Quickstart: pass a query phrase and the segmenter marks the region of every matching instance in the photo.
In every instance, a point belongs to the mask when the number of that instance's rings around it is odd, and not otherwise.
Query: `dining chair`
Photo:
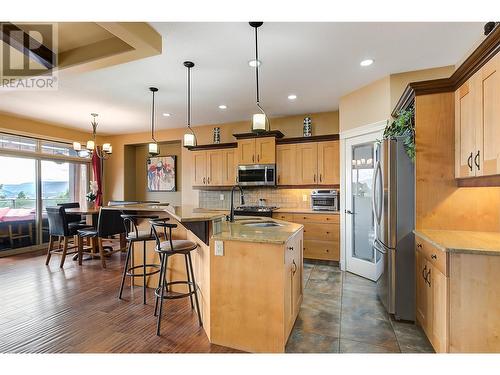
[[[121,246],[117,249],[110,245],[103,245],[103,239],[108,239],[115,235],[125,235],[125,229],[121,215],[121,211],[119,210],[101,208],[99,212],[97,228],[93,228],[81,229],[77,231],[78,235],[78,249],[79,255],[78,259],[81,266],[82,262],[82,257],[84,253],[93,256],[100,256],[102,268],[106,268],[106,264],[105,257],[117,252],[124,250]],[[94,252],[84,252],[83,239],[86,238],[90,238],[93,243],[92,248]],[[98,254],[94,251],[97,250]]]
[[[57,254],[61,255],[60,268],[62,268],[64,264],[66,256],[70,254],[74,254],[78,251],[67,252],[71,249],[78,249],[76,244],[69,245],[69,239],[73,238],[77,233],[77,227],[71,228],[68,225],[64,207],[47,207],[46,209],[49,226],[49,242],[46,260],[46,265],[49,264],[52,254]],[[63,242],[62,250],[60,247],[54,248],[54,237],[62,238]]]

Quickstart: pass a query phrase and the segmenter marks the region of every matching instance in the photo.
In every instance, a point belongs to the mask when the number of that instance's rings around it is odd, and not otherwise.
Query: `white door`
[[[381,139],[381,134],[377,132],[346,139],[345,146],[345,214],[345,262],[346,270],[374,281],[378,280],[383,270],[383,261],[382,254],[376,251],[373,245],[375,237],[375,219],[372,207],[372,199],[375,187],[374,186],[375,168],[377,164],[377,156],[376,149],[377,140]]]

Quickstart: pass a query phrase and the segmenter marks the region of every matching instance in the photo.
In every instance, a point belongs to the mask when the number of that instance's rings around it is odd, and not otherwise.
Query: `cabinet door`
[[[194,166],[193,171],[193,186],[201,186],[206,184],[206,180],[207,172],[206,170],[207,166],[206,151],[193,151],[193,162]]]
[[[426,280],[427,274],[429,271],[429,266],[427,261],[421,252],[417,250],[416,255],[416,318],[428,336],[431,332],[431,318],[429,313],[432,304],[430,298],[431,294],[430,289]]]
[[[250,139],[238,140],[238,164],[252,164],[256,163],[255,152],[255,139]]]
[[[227,149],[222,151],[222,156],[223,162],[222,160],[223,179],[222,184],[226,186],[232,186],[236,184],[236,153],[235,149]]]
[[[206,151],[207,167],[207,175],[206,184],[214,186],[221,186],[223,179],[223,169],[222,150],[216,150],[212,151]]]
[[[275,137],[265,137],[263,138],[256,138],[255,143],[256,163],[261,164],[276,164],[276,143]]]
[[[430,290],[431,288],[432,301],[431,316],[432,324],[432,334],[430,340],[436,352],[441,353],[448,351],[448,295],[447,278],[435,267],[431,266],[430,272],[428,278]]]
[[[475,79],[473,77],[456,91],[455,96],[455,177],[460,178],[474,176],[473,160],[476,152],[476,144],[475,140],[476,132],[476,125],[474,122],[474,115],[475,111],[474,106],[474,87]]]
[[[480,69],[480,84],[479,93],[481,96],[482,108],[481,112],[482,120],[476,134],[478,139],[477,152],[479,152],[478,162],[476,166],[479,165],[476,175],[491,175],[500,174],[500,77],[500,52]]]
[[[303,143],[296,145],[297,169],[297,184],[302,185],[313,185],[317,184],[318,177],[317,176],[317,169],[318,143]]]
[[[299,234],[294,237],[293,246],[292,276],[292,289],[293,311],[293,318],[295,319],[299,312],[302,301],[303,295],[303,238],[301,234]]]
[[[284,277],[284,319],[285,337],[288,337],[293,327],[294,321],[293,313],[294,311],[293,286],[294,277],[293,270],[294,253],[290,249],[293,245],[293,240],[291,239],[285,244],[284,253],[285,266]]]
[[[276,148],[277,160],[277,185],[292,185],[295,183],[296,167],[295,157],[296,149],[296,145],[292,144],[286,144],[282,145],[278,145]]]
[[[339,145],[339,141],[330,141],[328,142],[319,142],[318,145],[318,183],[321,185],[335,185],[340,184]]]

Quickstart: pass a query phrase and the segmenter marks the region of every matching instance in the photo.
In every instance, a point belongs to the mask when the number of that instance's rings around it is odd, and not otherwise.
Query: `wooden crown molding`
[[[328,134],[326,135],[321,135],[306,137],[294,137],[278,139],[276,140],[276,144],[287,144],[304,143],[313,142],[330,141],[339,140],[339,134]]]
[[[445,78],[409,83],[391,114],[394,116],[410,102],[416,96],[455,91],[487,62],[500,51],[500,27],[498,23],[495,28],[471,54],[455,71],[449,78]]]
[[[223,149],[234,148],[238,147],[236,142],[232,142],[230,143],[209,144],[193,146],[185,147],[190,151],[213,150],[218,149]]]
[[[240,139],[258,138],[267,137],[283,138],[285,136],[284,135],[281,131],[277,130],[270,130],[272,131],[267,131],[259,133],[251,133],[253,132],[247,133],[243,133],[233,134],[233,135],[237,140]]]

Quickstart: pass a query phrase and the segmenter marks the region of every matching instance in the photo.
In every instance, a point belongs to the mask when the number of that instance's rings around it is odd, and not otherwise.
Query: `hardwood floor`
[[[153,290],[148,290],[148,305],[142,305],[142,287],[135,287],[132,296],[130,287],[125,287],[123,301],[117,298],[125,254],[117,253],[107,259],[107,269],[103,270],[98,259],[84,262],[81,267],[68,256],[63,269],[59,269],[59,260],[57,255],[47,267],[44,263],[45,252],[0,258],[0,352],[31,352],[113,353],[210,352],[235,352],[231,349],[210,344],[204,330],[198,326],[196,313],[190,307],[188,299],[165,301],[161,337],[155,336],[156,320],[153,315],[154,303]]]

